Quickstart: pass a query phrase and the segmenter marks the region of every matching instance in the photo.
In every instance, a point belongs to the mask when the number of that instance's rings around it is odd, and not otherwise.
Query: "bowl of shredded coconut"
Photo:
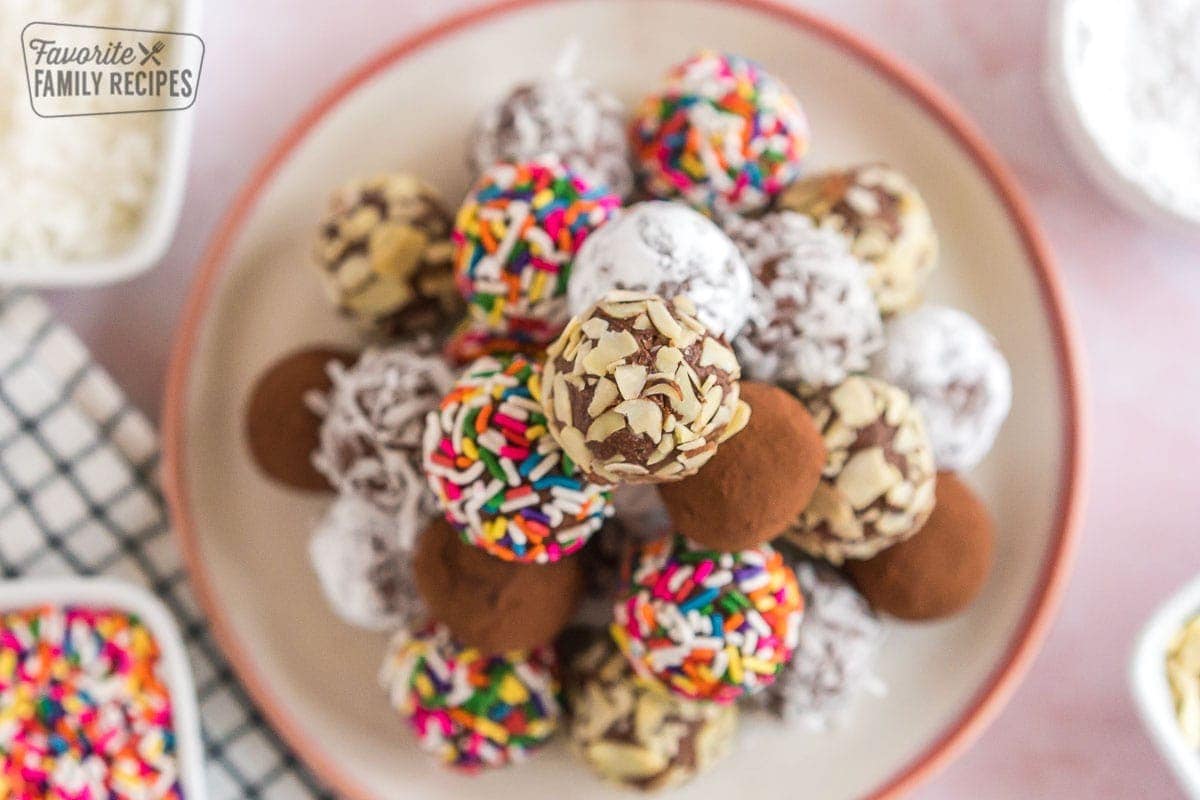
[[[170,244],[179,218],[186,178],[192,126],[192,112],[102,114],[65,117],[38,117],[31,105],[21,47],[0,47],[0,188],[0,283],[7,285],[94,285],[130,278],[156,265]],[[201,0],[3,0],[0,4],[0,41],[17,43],[26,24],[37,21],[161,31],[197,31]]]
[[[1200,227],[1200,82],[1200,0],[1059,0],[1051,13],[1047,71],[1053,107],[1063,132],[1088,173],[1116,202],[1146,218],[1196,230]]]

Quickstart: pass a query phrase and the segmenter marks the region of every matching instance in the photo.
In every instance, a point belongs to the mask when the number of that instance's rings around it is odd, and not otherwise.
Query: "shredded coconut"
[[[313,464],[342,495],[357,495],[394,517],[399,546],[411,548],[421,530],[438,511],[436,499],[429,490],[420,464],[425,415],[436,408],[441,397],[451,389],[455,377],[441,357],[432,353],[429,339],[421,339],[413,346],[403,345],[384,350],[368,349],[351,368],[334,361],[326,367],[333,386],[327,395],[315,391],[305,398],[310,408],[323,417],[319,447],[313,455]]]
[[[1200,0],[1071,0],[1064,11],[1064,67],[1069,88],[1084,123],[1101,152],[1124,177],[1159,202],[1186,216],[1200,218]]]
[[[29,99],[21,41],[21,29],[31,21],[68,21],[75,24],[160,30],[171,29],[173,0],[2,0],[0,8],[0,138],[0,261],[49,262],[109,256],[126,248],[140,227],[158,180],[163,115],[150,113],[51,118],[34,115]]]

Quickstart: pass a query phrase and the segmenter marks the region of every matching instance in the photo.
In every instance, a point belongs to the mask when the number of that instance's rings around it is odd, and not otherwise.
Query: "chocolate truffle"
[[[870,164],[816,175],[795,182],[779,197],[776,208],[802,213],[810,217],[821,227],[838,233],[846,238],[854,255],[873,267],[868,279],[881,312],[889,314],[919,305],[922,287],[935,267],[938,253],[938,240],[927,205],[908,178],[893,168],[880,164]]]
[[[328,213],[320,226],[313,253],[330,299],[344,313],[367,326],[390,336],[440,331],[458,319],[464,306],[453,281],[451,233],[452,218],[435,191],[417,178],[403,174],[388,174],[348,183],[333,194]]]
[[[628,585],[632,572],[633,564],[641,550],[646,544],[669,535],[666,528],[629,527],[616,517],[606,522],[605,527],[593,537],[578,555],[585,578],[586,591],[589,597],[606,600],[605,611],[611,611],[611,600]]]
[[[503,560],[544,564],[554,562],[580,549],[611,513],[610,494],[602,487],[588,480],[576,463],[571,461],[548,432],[540,401],[541,366],[522,355],[483,357],[466,368],[450,392],[442,400],[439,409],[428,414],[424,442],[424,469],[449,523],[461,533],[464,540]]]
[[[829,565],[802,559],[792,563],[805,601],[805,613],[799,629],[798,644],[791,660],[774,683],[763,692],[750,698],[750,703],[762,706],[785,721],[797,721],[813,730],[829,730],[843,720],[853,699],[864,691],[878,696],[884,693],[884,685],[873,671],[884,637],[882,625],[867,602],[848,579]]]
[[[915,409],[904,391],[872,378],[852,377],[836,387],[808,393],[804,400],[822,433],[828,456],[821,480],[809,505],[786,535],[798,548],[838,565],[845,559],[867,559],[915,534],[928,517],[934,502],[935,469],[931,447],[919,411]]]
[[[682,204],[657,201],[640,203],[623,210],[619,216],[592,234],[579,250],[567,288],[570,314],[580,314],[611,290],[647,291],[668,300],[685,293],[697,307],[696,315],[710,330],[731,340],[745,323],[751,300],[751,276],[736,247],[715,223]]]
[[[437,354],[428,354],[429,342],[367,350],[351,368],[334,361],[328,369],[332,387],[327,394],[311,393],[308,402],[322,417],[318,449],[311,456],[314,465],[340,493],[360,496],[394,517],[399,539],[409,547],[439,507],[424,482],[421,461],[421,448],[425,417],[453,385],[453,373]]]
[[[977,597],[986,581],[993,559],[994,542],[993,523],[984,504],[961,479],[952,473],[942,472],[937,475],[935,508],[929,519],[916,535],[868,560],[848,563],[847,568],[860,590],[876,610],[905,620],[920,621],[944,618],[963,610]]]
[[[425,605],[418,595],[412,572],[412,553],[401,545],[393,518],[370,503],[354,495],[345,495],[336,500],[315,528],[309,546],[310,559],[326,598],[334,612],[349,624],[373,630],[397,628],[419,619],[427,613]]]
[[[702,211],[718,215],[759,211],[799,175],[800,162],[808,147],[809,126],[797,99],[783,84],[752,61],[736,55],[704,50],[671,70],[663,90],[645,99],[633,116],[631,133],[638,174],[643,187],[650,195],[665,199],[679,198]]]
[[[779,212],[755,220],[732,218],[725,225],[742,253],[753,275],[753,295],[748,323],[733,344],[747,377],[768,381],[826,386],[839,384],[849,374],[866,370],[870,356],[883,345],[881,318],[866,278],[872,271],[850,253],[844,240],[835,233],[816,229],[808,218],[791,212]]]
[[[625,657],[608,642],[599,641],[583,652],[567,670],[580,678],[566,685],[566,702],[570,711],[568,729],[572,748],[601,778],[629,787],[651,792],[678,786],[709,769],[732,751],[737,725],[737,706],[686,700],[668,693],[659,686],[638,681]]]
[[[412,567],[417,585],[433,617],[447,625],[459,641],[488,653],[500,653],[516,649],[525,649],[549,643],[568,622],[579,604],[584,588],[584,574],[579,557],[567,558],[546,566],[508,562],[493,557],[466,542],[443,520],[437,519],[420,537]]]
[[[247,403],[244,427],[246,442],[251,455],[258,468],[269,477],[289,487],[306,491],[327,491],[330,483],[312,464],[311,455],[319,442],[320,417],[307,405],[306,398],[310,392],[326,392],[332,383],[326,366],[334,362],[345,365],[355,359],[354,353],[330,348],[312,348],[290,353],[271,365],[256,381]]]
[[[780,553],[767,544],[732,553],[706,550],[680,535],[646,545],[634,568],[632,586],[615,602],[611,634],[640,677],[660,682],[682,697],[726,703],[771,686],[794,650],[804,605],[793,570],[785,564]]]
[[[907,391],[924,417],[938,468],[955,471],[968,471],[987,455],[1011,407],[1012,385],[1009,366],[990,334],[970,316],[955,309],[936,306],[924,306],[915,311],[892,318],[885,327],[886,345],[874,358],[870,373]]]
[[[416,633],[401,631],[394,639],[379,676],[394,708],[408,721],[422,748],[453,768],[470,772],[522,762],[555,732],[560,714],[553,648],[547,647],[490,656],[456,641],[447,626],[433,623]]]
[[[613,291],[568,324],[561,337],[548,349],[542,400],[550,430],[576,465],[598,482],[613,484],[622,482],[647,483],[674,480],[693,474],[713,456],[718,445],[745,426],[750,410],[739,398],[740,369],[734,355],[723,339],[708,332],[695,316],[695,306],[682,294],[668,302],[652,293]]]
[[[752,409],[746,429],[721,446],[707,465],[693,476],[658,487],[676,529],[696,542],[716,550],[733,551],[770,541],[784,531],[806,508],[820,479],[827,455],[821,434],[804,406],[788,392],[768,384],[742,382],[741,397]]]
[[[454,228],[454,271],[460,291],[466,299],[474,324],[497,335],[543,345],[556,337],[568,319],[565,296],[574,256],[589,234],[607,221],[620,206],[620,198],[606,189],[593,186],[550,156],[536,161],[494,164],[482,174],[459,209]]]
[[[478,175],[495,163],[529,161],[550,153],[558,157],[566,167],[594,186],[603,187],[621,196],[628,196],[634,187],[623,105],[615,96],[582,79],[555,75],[519,85],[478,117],[471,137],[468,162],[473,174]]]

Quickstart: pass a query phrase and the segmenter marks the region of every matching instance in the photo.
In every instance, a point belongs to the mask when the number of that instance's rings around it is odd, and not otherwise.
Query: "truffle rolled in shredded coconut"
[[[471,136],[468,160],[473,174],[479,174],[499,161],[524,162],[549,154],[555,155],[571,170],[593,185],[602,186],[622,196],[628,196],[633,188],[633,176],[625,124],[625,109],[616,97],[585,80],[563,76],[552,76],[514,87],[505,97],[479,115]]]
[[[916,311],[891,319],[885,327],[886,346],[872,360],[871,374],[908,392],[914,405],[923,415],[938,469],[964,471],[972,469],[987,455],[1011,407],[1012,389],[1010,368],[991,335],[972,317],[956,309],[926,305]]]
[[[438,354],[429,354],[427,341],[417,345],[367,350],[356,364],[348,368],[334,361],[328,367],[333,386],[328,395],[312,394],[308,399],[314,410],[323,416],[319,448],[313,455],[313,463],[339,493],[359,496],[394,517],[400,543],[410,548],[416,536],[439,511],[425,480],[421,465],[424,419],[455,382],[451,370]]]
[[[827,730],[843,721],[852,700],[862,692],[882,696],[886,687],[872,671],[884,638],[883,626],[866,601],[846,578],[830,566],[806,560],[798,560],[794,565],[798,582],[806,601],[806,612],[799,629],[799,642],[791,661],[779,675],[776,682],[750,701],[787,721],[797,721],[814,730]]]
[[[315,528],[309,546],[310,559],[326,598],[333,611],[347,623],[370,630],[385,630],[404,626],[417,620],[427,612],[417,591],[411,568],[411,551],[401,546],[393,518],[362,498],[347,494],[338,498]]]
[[[853,256],[840,235],[816,228],[808,218],[792,212],[778,212],[756,220],[728,219],[726,228],[741,251],[754,279],[749,321],[733,344],[746,377],[767,381],[825,386],[839,384],[849,374],[867,369],[870,356],[882,346],[882,321],[867,280],[871,268]]]

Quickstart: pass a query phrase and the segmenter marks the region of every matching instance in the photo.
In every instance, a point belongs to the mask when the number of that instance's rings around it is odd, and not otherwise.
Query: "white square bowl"
[[[1177,723],[1173,698],[1166,673],[1166,657],[1170,640],[1175,633],[1200,612],[1200,575],[1165,602],[1156,610],[1139,635],[1130,664],[1129,677],[1132,694],[1141,717],[1156,747],[1172,769],[1178,781],[1189,797],[1200,800],[1200,754],[1186,743]]]
[[[206,800],[203,752],[195,687],[185,647],[175,620],[159,599],[141,587],[115,580],[77,577],[0,581],[0,613],[45,605],[60,607],[73,606],[111,609],[137,616],[149,630],[159,646],[161,675],[167,685],[171,700],[173,726],[176,738],[176,751],[184,800]]]
[[[160,261],[172,243],[180,216],[186,185],[194,123],[194,105],[179,111],[145,112],[163,115],[164,134],[159,155],[159,178],[147,206],[139,231],[124,249],[106,257],[50,262],[0,261],[0,280],[6,285],[41,287],[58,287],[103,285],[129,279],[145,272]],[[200,24],[203,0],[178,0],[178,10],[171,25],[172,30],[185,33],[198,33]]]

